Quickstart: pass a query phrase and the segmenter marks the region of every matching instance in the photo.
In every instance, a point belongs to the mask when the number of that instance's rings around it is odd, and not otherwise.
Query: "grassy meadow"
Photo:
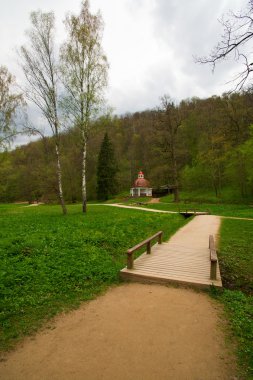
[[[167,196],[162,198],[161,198],[159,203],[149,204],[145,198],[131,199],[123,202],[118,199],[118,202],[133,206],[138,205],[139,207],[143,207],[160,210],[169,211],[177,211],[175,212],[190,210],[203,211],[207,211],[214,215],[234,217],[253,218],[253,205],[221,203],[220,204],[210,203],[205,202],[201,203],[192,201],[183,201],[183,200],[178,203],[173,202],[172,196]],[[116,203],[115,199],[112,203]],[[137,203],[143,203],[140,205]]]
[[[109,286],[118,283],[118,272],[126,263],[126,250],[159,230],[164,230],[165,240],[186,222],[180,214],[160,214],[89,204],[87,216],[82,214],[80,205],[68,205],[68,215],[63,217],[59,206],[24,207],[24,205],[5,204],[0,206],[0,254],[1,260],[0,283],[0,318],[1,322],[0,347],[3,351],[12,347],[20,338],[35,331],[48,319],[62,311],[77,307],[83,301],[91,299]],[[225,312],[233,334],[238,341],[238,355],[242,370],[242,378],[250,379],[253,375],[253,243],[252,235],[253,221],[245,220],[223,219],[220,234],[219,250],[218,254],[224,287],[223,291],[211,290],[211,294],[224,305]],[[177,211],[185,206],[189,209],[205,210],[209,206],[209,210],[214,214],[238,217],[253,217],[253,208],[245,205],[183,203],[176,205],[171,202],[171,197],[165,197],[161,203],[144,206],[159,209]],[[133,205],[137,200],[128,200],[126,204]],[[138,202],[143,202],[147,199],[138,199]]]
[[[126,250],[159,230],[164,230],[165,240],[186,222],[180,215],[150,214],[135,210],[119,209],[111,207],[89,205],[87,215],[82,214],[80,205],[68,206],[68,215],[63,217],[59,206],[53,206],[23,207],[23,205],[0,205],[0,255],[1,259],[0,286],[1,295],[0,300],[1,338],[1,349],[8,349],[20,338],[35,331],[41,326],[43,322],[61,311],[78,306],[81,301],[91,299],[109,285],[118,283],[118,272],[126,263]]]
[[[253,218],[253,207],[248,205],[226,204],[217,204],[201,203],[201,204],[194,202],[189,203],[181,202],[178,204],[161,202],[157,204],[151,204],[145,205],[145,207],[162,210],[171,211],[183,211],[187,210],[206,211],[210,212],[210,214],[224,216],[232,217]]]
[[[121,196],[107,201],[106,203],[120,203],[128,205],[143,207],[167,211],[174,211],[176,212],[190,210],[203,211],[207,211],[214,215],[234,217],[253,218],[253,204],[239,203],[233,203],[232,198],[228,198],[226,203],[218,199],[209,193],[205,194],[204,195],[196,192],[196,194],[182,192],[180,195],[180,202],[176,204],[173,200],[173,195],[168,195],[160,198],[160,202],[152,204],[149,203],[150,200],[145,197],[137,198],[130,198],[125,194]]]
[[[218,254],[224,290],[220,292],[213,292],[213,294],[219,301],[223,303],[232,331],[238,342],[238,352],[239,362],[243,370],[244,378],[249,379],[253,379],[253,240],[252,236],[253,226],[253,220],[235,220],[223,219],[220,232],[220,241]]]

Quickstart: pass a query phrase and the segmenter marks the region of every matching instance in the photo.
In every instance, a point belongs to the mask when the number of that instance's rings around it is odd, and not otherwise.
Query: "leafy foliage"
[[[24,104],[22,94],[13,92],[13,88],[15,84],[15,78],[11,75],[6,67],[0,65],[0,149],[6,146],[10,142],[11,142],[16,133],[15,121],[15,117],[19,108]]]
[[[252,145],[251,131],[249,127],[253,122],[252,104],[253,94],[250,90],[246,93],[227,95],[205,99],[192,98],[174,106],[172,115],[180,115],[180,125],[175,124],[177,128],[176,137],[174,143],[178,179],[180,187],[180,197],[184,199],[184,193],[188,193],[190,199],[196,198],[195,193],[200,201],[207,201],[204,195],[208,193],[208,199],[212,198],[212,202],[229,202],[249,203],[253,198]],[[140,166],[153,187],[175,183],[175,175],[169,152],[173,149],[169,145],[171,140],[167,123],[169,116],[152,111],[146,111],[141,113],[129,114],[119,117],[102,117],[92,122],[87,145],[87,195],[89,200],[96,199],[96,179],[98,156],[106,130],[115,149],[115,157],[119,171],[117,175],[119,192],[128,191],[135,179]],[[54,170],[54,145],[52,139],[45,139],[17,149],[5,156],[9,164],[5,166],[5,175],[11,177],[12,185],[1,195],[2,199],[29,200],[34,192],[40,194],[40,199],[46,201],[54,200],[56,186],[52,179]],[[81,185],[82,161],[80,129],[76,127],[61,135],[63,183],[63,189],[68,201],[77,201],[82,199]],[[30,186],[26,188],[19,185],[25,177],[29,178]],[[153,119],[157,117],[155,125]]]
[[[62,175],[59,132],[60,130],[60,120],[58,114],[58,66],[56,60],[56,52],[54,40],[55,34],[55,18],[53,12],[47,12],[38,11],[31,13],[30,17],[31,21],[31,28],[27,33],[28,40],[26,45],[22,46],[20,50],[21,62],[21,66],[26,79],[26,84],[24,90],[26,98],[37,106],[48,123],[51,129],[53,137],[55,153],[57,184],[57,190],[62,209],[63,214],[67,214],[62,187]]]
[[[102,16],[99,12],[94,16],[90,10],[89,1],[86,0],[81,2],[81,9],[79,15],[72,14],[67,16],[65,22],[68,35],[66,40],[61,48],[61,69],[62,79],[66,92],[62,104],[63,111],[70,123],[73,123],[79,133],[79,137],[82,147],[82,168],[81,172],[82,184],[82,206],[83,212],[86,212],[87,194],[87,182],[86,178],[87,156],[87,143],[91,130],[94,125],[90,119],[94,119],[100,109],[103,102],[103,91],[107,83],[107,74],[108,66],[107,59],[103,51],[101,42],[102,38],[103,26]]]

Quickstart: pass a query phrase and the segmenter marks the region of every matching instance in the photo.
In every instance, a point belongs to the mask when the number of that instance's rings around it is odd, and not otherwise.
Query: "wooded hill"
[[[117,180],[117,193],[128,192],[137,174],[138,170],[142,169],[153,187],[178,182],[180,191],[212,192],[215,197],[219,198],[226,194],[229,201],[247,202],[253,199],[253,126],[253,90],[241,93],[234,93],[230,95],[216,96],[206,99],[195,98],[184,100],[178,106],[170,101],[156,109],[113,117],[102,117],[94,122],[91,135],[88,142],[87,181],[88,200],[96,200],[97,166],[99,150],[106,130],[114,147],[118,167]],[[48,202],[57,200],[57,188],[53,138],[46,137],[37,141],[0,154],[0,202],[25,201],[41,200]],[[69,202],[81,201],[81,149],[79,132],[74,128],[61,133],[61,149],[63,172],[63,186],[65,199]]]

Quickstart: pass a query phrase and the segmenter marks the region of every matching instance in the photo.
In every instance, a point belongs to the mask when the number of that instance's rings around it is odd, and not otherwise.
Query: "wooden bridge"
[[[136,246],[128,250],[127,254],[128,262],[127,267],[120,271],[121,278],[126,280],[152,282],[165,283],[179,283],[197,286],[198,287],[207,287],[211,285],[222,288],[222,284],[215,245],[215,238],[219,228],[220,222],[219,217],[208,215],[199,215],[178,231],[168,242],[162,243],[162,232],[160,231],[149,239],[147,239]],[[148,250],[134,261],[133,256],[136,250],[146,245]],[[151,242],[158,238],[158,243],[151,248]]]

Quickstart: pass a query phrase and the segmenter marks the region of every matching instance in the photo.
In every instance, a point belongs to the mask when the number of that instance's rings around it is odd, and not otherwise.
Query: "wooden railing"
[[[213,235],[211,235],[209,236],[209,240],[210,258],[211,263],[210,270],[210,279],[212,280],[216,280],[217,278],[217,253],[215,247],[214,239]]]
[[[145,240],[131,248],[127,251],[127,269],[132,269],[133,267],[133,263],[134,259],[133,257],[133,253],[145,245],[147,246],[147,254],[150,254],[151,252],[151,243],[154,239],[158,238],[158,244],[160,244],[162,243],[162,239],[163,231],[160,231],[158,232],[149,238]]]

